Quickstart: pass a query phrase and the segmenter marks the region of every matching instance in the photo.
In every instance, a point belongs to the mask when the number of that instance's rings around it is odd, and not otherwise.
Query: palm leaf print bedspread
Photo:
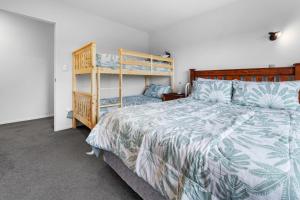
[[[141,106],[128,107],[107,114],[92,131],[86,141],[93,147],[110,151],[117,155],[129,168],[146,181],[168,199],[193,200],[225,200],[229,199],[236,200],[261,199],[276,200],[295,200],[300,198],[300,113],[296,112],[243,106],[232,104],[211,104],[187,98],[179,100]]]

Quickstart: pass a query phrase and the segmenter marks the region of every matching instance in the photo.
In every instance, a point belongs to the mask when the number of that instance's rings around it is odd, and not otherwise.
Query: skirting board
[[[17,119],[4,121],[0,121],[0,125],[8,124],[13,123],[19,122],[32,120],[39,119],[43,118],[52,117],[55,115],[53,114],[42,114],[44,115],[39,115],[31,117]]]

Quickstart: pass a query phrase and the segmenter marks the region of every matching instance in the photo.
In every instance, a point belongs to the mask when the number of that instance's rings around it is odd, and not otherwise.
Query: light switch
[[[62,70],[62,71],[67,72],[68,70],[68,66],[67,65],[63,65]]]

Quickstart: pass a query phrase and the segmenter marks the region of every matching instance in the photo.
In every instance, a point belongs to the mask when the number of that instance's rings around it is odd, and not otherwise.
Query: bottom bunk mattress
[[[162,99],[160,98],[156,98],[143,95],[135,95],[133,96],[127,96],[123,97],[123,107],[138,105],[141,105],[151,103],[155,103],[162,102]],[[100,100],[100,105],[105,105],[116,104],[119,102],[119,98],[117,97],[113,97],[115,98],[105,98]],[[105,107],[100,109],[99,115],[102,116],[108,112],[115,110],[119,107],[117,106],[113,106],[115,107]],[[72,119],[73,115],[73,111],[69,111],[67,114],[67,118]]]
[[[122,98],[123,103],[123,107],[131,106],[136,105],[141,105],[151,103],[155,103],[162,102],[162,99],[158,98],[151,97],[143,95],[135,95],[133,96],[126,96]],[[115,98],[105,98],[100,100],[100,105],[103,105],[116,104],[119,102],[119,98],[117,97],[113,97]],[[117,109],[117,105],[116,107],[112,107],[102,108],[100,110],[100,115],[102,115],[110,111],[116,110]]]
[[[92,147],[112,152],[118,156],[129,169],[143,179],[168,199],[189,200],[199,199],[204,200],[221,200],[225,199],[248,200],[256,199],[261,200],[300,199],[300,113],[296,112],[253,107],[241,106],[233,104],[206,103],[188,98],[177,100],[140,106],[128,107],[107,113],[98,123],[86,140]]]

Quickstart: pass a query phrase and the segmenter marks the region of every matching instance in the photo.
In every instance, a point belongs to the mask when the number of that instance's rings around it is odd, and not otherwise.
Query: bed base
[[[139,177],[129,169],[128,169],[122,161],[116,156],[112,153],[104,150],[103,154],[103,158],[106,163],[127,183],[143,200],[166,200],[160,193],[155,190],[146,182],[141,178]]]
[[[82,123],[91,129],[95,126],[100,117],[98,114],[103,106],[99,105],[100,91],[100,82],[101,74],[111,74],[118,75],[119,79],[118,93],[119,95],[119,102],[116,106],[122,107],[123,88],[123,75],[136,75],[145,76],[145,86],[147,86],[149,77],[154,76],[164,76],[169,77],[173,89],[174,87],[174,60],[171,58],[162,58],[164,57],[144,53],[122,49],[118,50],[119,58],[119,68],[115,69],[99,67],[96,66],[96,42],[91,42],[78,49],[73,52],[72,90],[73,96],[72,104],[73,110],[73,114],[72,127],[76,129],[77,121],[83,122]],[[77,75],[81,74],[85,74],[90,76],[90,91],[85,93],[78,91],[77,86]],[[134,70],[124,69],[123,65],[135,65],[148,67],[151,70]],[[134,60],[125,60],[123,56],[128,56],[136,58],[141,58],[146,61]],[[171,71],[166,72],[161,72],[152,70],[156,68],[166,68]],[[165,62],[163,63],[156,63],[155,61]]]

